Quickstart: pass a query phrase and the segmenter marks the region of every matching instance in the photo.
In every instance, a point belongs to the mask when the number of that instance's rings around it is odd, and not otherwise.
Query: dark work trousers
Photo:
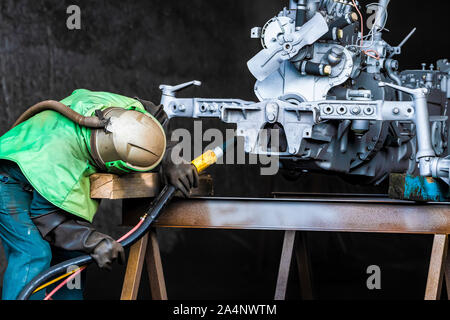
[[[27,283],[40,273],[48,268],[52,262],[57,263],[81,254],[77,252],[69,252],[52,248],[47,241],[43,239],[31,218],[60,210],[45,199],[33,188],[15,163],[8,161],[0,160],[0,235],[8,263],[3,279],[2,300],[14,300]],[[59,299],[81,300],[83,296],[83,275],[81,279],[76,279],[59,290],[52,298]],[[45,296],[46,290],[42,290],[36,293],[30,298],[42,300]],[[47,288],[47,293],[53,289],[56,284]]]

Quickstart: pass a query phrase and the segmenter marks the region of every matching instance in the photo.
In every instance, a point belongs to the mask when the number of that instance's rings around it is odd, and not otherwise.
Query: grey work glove
[[[119,263],[125,263],[125,255],[123,247],[117,242],[109,236],[96,231],[94,227],[88,222],[75,219],[72,215],[68,214],[63,211],[55,211],[55,212],[33,218],[34,223],[40,232],[43,238],[55,247],[71,251],[81,251],[91,255],[94,260],[100,268],[110,270],[112,262],[117,259]]]
[[[125,262],[125,253],[122,245],[110,237],[106,236],[101,241],[95,248],[92,254],[90,254],[98,266],[99,268],[108,270],[109,272],[112,268],[112,263],[117,259],[121,265]]]
[[[198,187],[198,182],[199,180],[198,173],[194,165],[184,160],[175,155],[176,159],[173,159],[172,152],[173,148],[169,147],[166,151],[165,155],[162,162],[162,172],[165,184],[166,182],[174,186],[179,190],[180,190],[185,197],[189,197],[191,189]],[[176,160],[178,164],[173,161]]]

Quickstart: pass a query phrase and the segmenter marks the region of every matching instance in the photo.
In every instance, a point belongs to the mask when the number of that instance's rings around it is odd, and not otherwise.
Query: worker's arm
[[[110,237],[97,231],[90,223],[74,218],[73,215],[68,214],[63,211],[57,211],[52,213],[33,218],[34,223],[40,232],[43,238],[55,247],[71,251],[81,251],[85,253],[90,254],[99,267],[103,269],[111,269],[111,263],[117,259],[122,264],[125,260],[125,255],[123,247],[120,244]]]

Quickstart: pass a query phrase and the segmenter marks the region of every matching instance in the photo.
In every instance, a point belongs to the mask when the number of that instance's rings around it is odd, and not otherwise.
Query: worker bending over
[[[99,267],[109,269],[114,260],[124,261],[124,248],[110,237],[95,230],[91,224],[98,207],[98,201],[90,198],[90,185],[89,176],[97,172],[108,172],[120,174],[131,172],[145,172],[161,167],[165,181],[175,186],[188,196],[191,188],[198,184],[198,176],[194,166],[180,159],[173,160],[170,152],[166,152],[166,137],[163,126],[168,120],[161,106],[156,106],[150,102],[105,92],[95,92],[79,89],[60,102],[44,101],[32,107],[20,117],[13,128],[0,138],[0,234],[8,262],[4,276],[2,298],[10,300],[16,298],[24,286],[37,275],[51,266],[53,250],[53,264],[81,252],[90,254]],[[54,297],[58,299],[82,299],[82,290],[63,288]],[[44,299],[43,290],[33,294],[32,299]]]

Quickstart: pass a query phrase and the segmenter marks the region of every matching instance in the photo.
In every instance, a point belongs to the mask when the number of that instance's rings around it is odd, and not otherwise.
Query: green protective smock
[[[90,198],[90,183],[89,176],[98,172],[90,153],[90,141],[91,129],[79,125],[54,110],[45,110],[10,130],[0,138],[0,159],[10,160],[16,163],[32,186],[47,200],[54,205],[91,223],[98,207],[98,201]],[[97,109],[101,110],[111,107],[118,107],[137,111],[150,115],[138,100],[116,94],[104,92],[95,92],[79,88],[61,102],[84,116],[93,116]]]

